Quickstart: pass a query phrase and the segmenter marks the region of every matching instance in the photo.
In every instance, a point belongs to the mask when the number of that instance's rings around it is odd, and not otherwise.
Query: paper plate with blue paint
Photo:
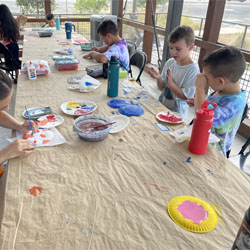
[[[120,107],[126,105],[131,104],[127,101],[122,99],[114,99],[112,100],[111,100],[107,103],[109,107],[117,109],[116,108],[118,108],[119,110]]]
[[[128,116],[139,116],[143,114],[144,114],[144,110],[141,107],[137,105],[130,104],[128,105],[124,105],[119,108],[119,110],[118,110],[120,114]]]

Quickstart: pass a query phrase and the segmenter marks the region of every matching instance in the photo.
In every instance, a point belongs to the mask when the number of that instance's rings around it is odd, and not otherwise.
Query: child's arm
[[[88,59],[94,59],[98,62],[103,63],[108,62],[107,56],[106,58],[102,53],[101,53],[94,51],[92,51],[87,54],[83,56],[83,58]]]
[[[11,129],[20,131],[21,133],[25,133],[29,131],[30,129],[30,125],[28,121],[26,121],[23,123],[19,122],[13,117],[6,112],[4,111],[0,111],[0,126]],[[31,121],[33,131],[36,132],[39,126],[39,122],[37,122]]]
[[[101,53],[103,53],[107,51],[109,47],[108,45],[105,45],[101,47],[95,47],[95,46],[91,49],[94,51]]]
[[[196,88],[195,99],[194,103],[195,107],[195,110],[199,109],[203,103],[206,98],[206,93],[208,86],[208,84],[206,76],[203,74],[198,74],[196,78],[195,84]]]
[[[174,83],[172,75],[172,72],[169,68],[167,72],[168,76],[168,80],[166,84],[167,87],[178,97],[184,100],[186,100],[187,99],[183,92],[183,90],[178,86]]]

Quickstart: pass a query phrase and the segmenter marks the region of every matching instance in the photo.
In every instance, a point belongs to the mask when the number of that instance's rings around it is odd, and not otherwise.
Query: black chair
[[[141,82],[140,77],[143,71],[147,60],[147,56],[144,52],[137,50],[136,50],[131,54],[130,59],[130,67],[129,72],[131,76],[132,77],[133,77],[132,72],[131,65],[134,65],[140,69],[138,76],[136,78],[136,82],[140,82],[139,83],[141,86]]]
[[[129,56],[131,56],[131,55],[137,48],[136,43],[135,43],[131,41],[126,41],[128,49]]]
[[[21,61],[16,59],[13,55],[11,51],[9,50],[7,46],[6,46],[1,43],[0,44],[0,55],[1,53],[4,57],[4,62],[0,56],[0,69],[7,71],[11,76],[14,81],[16,81],[16,78],[15,71],[21,69]]]

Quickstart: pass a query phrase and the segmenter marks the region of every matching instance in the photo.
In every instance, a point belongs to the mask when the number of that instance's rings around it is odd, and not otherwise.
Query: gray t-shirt
[[[168,79],[167,70],[171,69],[174,83],[182,89],[184,95],[188,98],[194,97],[195,91],[195,81],[196,77],[200,72],[199,67],[197,63],[193,63],[185,66],[178,65],[174,58],[170,58],[165,64],[163,70],[161,74],[162,80],[166,83]],[[159,101],[168,108],[173,111],[180,113],[185,120],[188,107],[186,101],[181,99],[174,94],[167,86],[162,91],[161,95],[159,97]]]

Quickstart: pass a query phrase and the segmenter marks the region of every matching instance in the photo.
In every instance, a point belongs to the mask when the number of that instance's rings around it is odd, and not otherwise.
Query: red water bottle
[[[191,137],[188,148],[190,152],[194,153],[195,154],[204,154],[206,153],[209,136],[213,121],[214,113],[213,111],[216,109],[217,105],[216,103],[209,102],[205,100],[201,107],[201,108],[196,111],[196,117],[194,120]],[[214,106],[211,110],[208,106],[210,104]]]

